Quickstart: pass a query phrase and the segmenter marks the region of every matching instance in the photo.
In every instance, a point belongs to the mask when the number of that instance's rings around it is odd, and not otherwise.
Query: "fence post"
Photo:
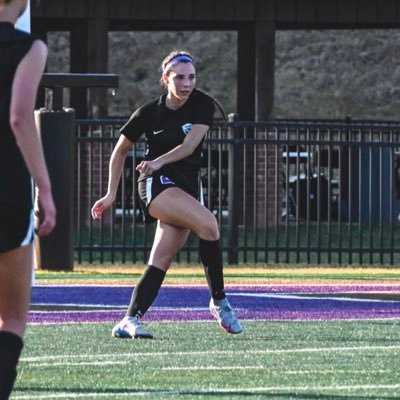
[[[233,114],[233,113],[228,116],[229,125],[228,130],[228,136],[229,142],[228,146],[229,150],[228,155],[228,231],[228,264],[238,264],[238,226],[239,222],[238,197],[239,162],[238,153],[238,140],[237,129],[233,123],[239,119],[238,114]]]

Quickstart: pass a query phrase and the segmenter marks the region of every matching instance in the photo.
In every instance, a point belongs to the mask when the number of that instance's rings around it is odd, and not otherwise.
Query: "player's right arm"
[[[10,124],[21,152],[30,174],[35,182],[38,189],[39,202],[41,215],[39,227],[37,233],[40,235],[46,235],[51,232],[55,225],[56,219],[56,211],[51,190],[51,185],[46,165],[41,142],[34,120],[34,110],[38,88],[44,69],[47,57],[47,47],[42,41],[36,40],[18,66],[13,80],[10,109]]]
[[[115,200],[119,183],[128,151],[132,149],[133,143],[125,136],[121,134],[110,158],[109,169],[108,189],[106,195],[100,199],[96,201],[92,208],[91,212],[94,219],[98,219],[102,217],[103,212],[110,208]]]

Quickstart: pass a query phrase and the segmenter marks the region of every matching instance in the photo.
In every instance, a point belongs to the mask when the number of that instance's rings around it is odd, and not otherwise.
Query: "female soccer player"
[[[160,82],[166,87],[168,93],[145,104],[134,112],[129,120],[121,129],[121,135],[111,156],[109,170],[108,193],[96,202],[92,208],[92,218],[101,218],[102,213],[115,201],[118,185],[127,153],[143,133],[146,138],[146,157],[136,168],[140,173],[138,181],[138,189],[146,222],[157,220],[157,226],[148,266],[135,288],[125,317],[112,330],[113,336],[121,338],[153,338],[152,334],[140,323],[140,319],[155,300],[166,273],[176,255],[186,242],[190,231],[196,232],[200,239],[199,250],[211,295],[210,310],[224,331],[235,334],[242,332],[242,327],[235,315],[225,295],[220,237],[217,221],[211,212],[198,201],[199,173],[201,162],[202,143],[209,128],[212,124],[215,106],[213,98],[196,88],[196,75],[195,60],[188,52],[174,51],[165,58],[161,66],[162,73]]]
[[[34,123],[34,112],[37,90],[45,65],[47,54],[47,49],[44,43],[25,33],[14,28],[14,24],[27,6],[27,0],[0,0],[0,180],[1,187],[0,192],[0,400],[8,399],[16,378],[16,368],[23,345],[23,338],[26,325],[30,296],[31,277],[33,261],[33,190],[32,177],[37,186],[42,220],[37,230],[39,235],[47,235],[54,227],[56,213],[51,191],[51,187],[39,136]]]

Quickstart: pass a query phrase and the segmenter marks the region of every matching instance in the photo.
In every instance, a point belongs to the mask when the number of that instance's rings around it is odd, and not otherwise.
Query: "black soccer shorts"
[[[138,192],[140,200],[140,203],[143,214],[144,222],[148,224],[157,220],[151,216],[148,211],[148,208],[152,200],[163,191],[169,188],[174,187],[178,187],[198,200],[198,193],[192,193],[192,191],[177,181],[176,182],[168,177],[164,175],[159,175],[155,174],[155,175],[144,178],[140,178],[138,185]]]
[[[29,244],[34,240],[34,217],[33,210],[29,209],[13,207],[8,204],[0,203],[0,253],[10,251]]]

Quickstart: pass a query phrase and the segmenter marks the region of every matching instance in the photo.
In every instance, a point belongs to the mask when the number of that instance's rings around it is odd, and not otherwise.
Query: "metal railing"
[[[206,203],[218,219],[223,241],[224,256],[229,264],[241,263],[370,264],[400,264],[400,127],[399,123],[314,121],[273,121],[262,123],[238,121],[232,116],[227,126],[216,124],[210,131],[204,144],[203,167],[201,171]],[[144,141],[136,143],[126,162],[115,207],[100,221],[90,220],[90,207],[98,197],[106,191],[109,157],[119,134],[118,129],[125,120],[112,118],[99,120],[79,120],[77,124],[76,210],[75,255],[78,262],[100,263],[107,262],[146,262],[151,248],[154,226],[143,224],[137,195],[135,166],[144,155]],[[176,260],[182,263],[198,262],[197,237],[191,236]]]

